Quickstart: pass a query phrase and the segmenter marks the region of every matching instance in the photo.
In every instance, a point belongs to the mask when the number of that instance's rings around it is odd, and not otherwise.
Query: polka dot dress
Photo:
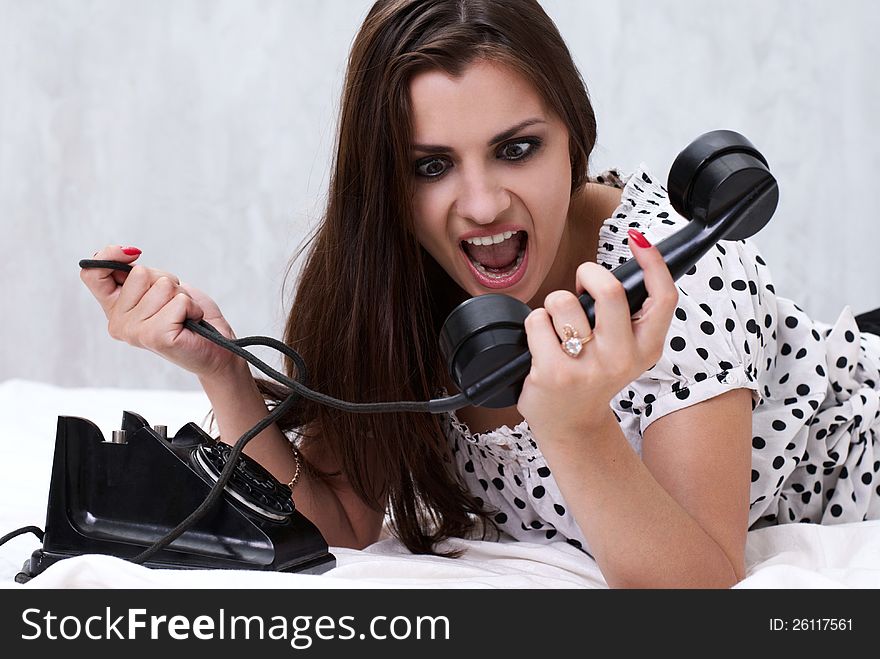
[[[798,305],[776,294],[767,265],[752,241],[720,241],[676,282],[680,294],[661,360],[613,398],[611,406],[629,443],[640,456],[644,429],[661,416],[741,387],[751,390],[753,418],[750,529],[787,522],[840,523],[880,518],[880,336],[859,330],[850,307],[846,305],[833,325],[810,319]],[[518,540],[542,543],[565,541],[589,553],[589,546],[571,515],[527,422],[475,435],[452,413],[440,417],[464,484],[491,510],[500,529]],[[642,166],[625,180],[613,169],[590,180],[623,189],[620,207],[600,228],[597,262],[610,270],[631,258],[626,229],[637,228],[655,245],[688,223],[673,210],[665,188]]]

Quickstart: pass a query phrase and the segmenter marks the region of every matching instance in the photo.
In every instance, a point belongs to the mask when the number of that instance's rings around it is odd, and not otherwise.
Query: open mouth
[[[480,284],[489,288],[507,288],[517,283],[525,273],[528,253],[528,234],[524,231],[501,233],[497,241],[490,244],[475,244],[466,240],[460,243],[461,250],[473,274]]]

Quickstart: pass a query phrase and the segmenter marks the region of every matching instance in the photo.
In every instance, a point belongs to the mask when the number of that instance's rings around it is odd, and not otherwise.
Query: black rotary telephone
[[[231,447],[212,438],[194,424],[186,425],[170,440],[161,426],[152,427],[135,413],[125,412],[121,429],[107,441],[89,420],[59,417],[45,533],[30,526],[0,538],[0,543],[27,531],[37,534],[43,544],[25,565],[17,580],[25,581],[60,559],[87,553],[106,553],[153,567],[256,569],[320,573],[336,565],[319,530],[295,509],[290,490],[242,452],[246,443],[287,411],[299,396],[344,411],[359,413],[406,412],[445,413],[470,405],[499,408],[515,405],[531,364],[523,322],[532,309],[509,295],[490,294],[468,299],[447,317],[440,334],[440,349],[460,393],[439,400],[352,404],[308,389],[306,367],[298,353],[279,341],[264,336],[229,340],[206,322],[186,320],[185,327],[240,356],[267,375],[290,388],[291,394]],[[768,224],[778,205],[778,186],[763,155],[742,135],[722,129],[701,135],[677,156],[669,173],[668,190],[672,207],[690,223],[657,245],[674,280],[680,278],[719,240],[744,240]],[[643,272],[634,258],[611,271],[626,289],[631,314],[639,310],[647,298]],[[243,349],[254,344],[273,347],[293,359],[300,380],[288,378]],[[79,267],[130,270],[131,266],[119,262],[83,260]],[[585,292],[579,298],[592,327],[595,323],[594,300]]]

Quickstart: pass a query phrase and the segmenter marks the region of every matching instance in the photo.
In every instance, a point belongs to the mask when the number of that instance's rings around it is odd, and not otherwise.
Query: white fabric
[[[577,549],[563,542],[544,545],[522,542],[449,541],[449,545],[467,549],[461,559],[410,555],[395,539],[387,538],[362,551],[331,547],[339,566],[321,576],[240,571],[151,570],[108,556],[89,555],[61,561],[24,586],[12,580],[40,541],[28,534],[0,546],[0,588],[506,588],[607,588],[596,564]],[[6,470],[0,482],[0,536],[25,525],[44,526],[57,416],[62,415],[92,419],[107,436],[120,422],[123,409],[138,412],[152,424],[165,424],[172,435],[188,421],[203,422],[210,406],[201,392],[82,389],[65,389],[33,382],[13,380],[0,383],[0,460]],[[747,548],[748,577],[735,588],[880,588],[880,520],[830,526],[791,524],[749,532]]]

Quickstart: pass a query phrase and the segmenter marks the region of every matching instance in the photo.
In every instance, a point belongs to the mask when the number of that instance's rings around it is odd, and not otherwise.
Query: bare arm
[[[361,549],[378,540],[384,515],[373,510],[357,497],[342,479],[336,479],[331,487],[323,481],[302,472],[295,487],[293,498],[298,510],[317,526],[330,546]],[[245,362],[240,360],[225,374],[199,379],[212,405],[222,441],[231,445],[269,413],[264,401]],[[295,472],[295,460],[288,440],[276,424],[272,424],[246,444],[244,452],[257,461],[281,482],[288,483]],[[312,453],[305,456],[314,464],[324,471],[336,471],[337,467],[324,456]]]
[[[552,454],[544,453],[562,491],[610,587],[620,588],[729,588],[745,577],[744,556],[747,529],[751,447],[751,400],[749,391],[741,388],[675,412],[655,421],[645,432],[642,461],[630,446],[610,410],[591,434],[588,450],[574,442],[568,445],[577,450],[557,450],[562,444],[550,444]]]
[[[102,306],[108,321],[108,331],[112,337],[137,347],[149,350],[196,375],[212,404],[223,441],[232,445],[269,413],[245,361],[186,328],[185,320],[207,320],[225,337],[234,338],[234,333],[213,300],[195,287],[181,284],[176,275],[134,264],[129,273],[110,269],[82,269],[80,277]],[[293,497],[297,508],[316,525],[330,546],[360,548],[378,540],[385,513],[373,510],[358,497],[343,477],[321,481],[301,474]],[[289,482],[295,470],[295,462],[289,442],[274,423],[245,445],[245,452],[260,463],[280,481]],[[133,264],[141,250],[109,245],[95,253],[94,258]],[[306,458],[324,472],[339,471],[330,456],[309,453]]]

